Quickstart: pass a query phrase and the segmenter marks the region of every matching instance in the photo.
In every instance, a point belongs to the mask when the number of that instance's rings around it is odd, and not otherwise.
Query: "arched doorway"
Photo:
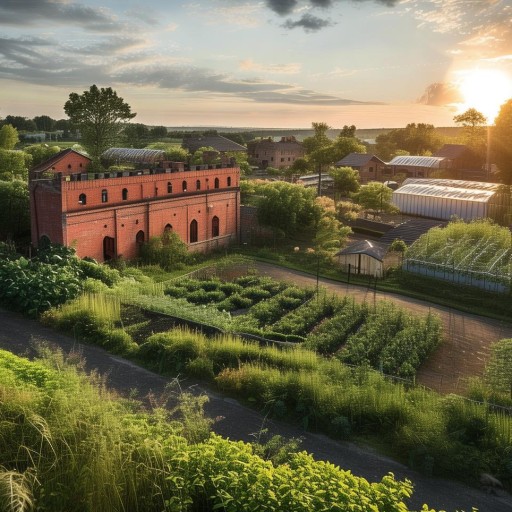
[[[115,258],[116,254],[115,249],[115,240],[113,237],[105,236],[103,240],[103,257],[104,261],[107,261]]]
[[[190,233],[189,240],[190,238],[190,243],[196,243],[198,240],[198,223],[195,219],[191,221],[190,226]]]

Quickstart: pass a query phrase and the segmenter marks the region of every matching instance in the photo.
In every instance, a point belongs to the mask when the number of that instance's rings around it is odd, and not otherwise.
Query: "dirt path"
[[[303,437],[302,447],[320,460],[327,460],[371,481],[377,481],[390,471],[399,479],[409,478],[415,485],[414,495],[409,502],[410,509],[419,510],[424,502],[439,510],[450,512],[457,510],[470,511],[472,506],[477,507],[480,512],[512,512],[512,496],[501,492],[499,496],[489,495],[478,489],[470,488],[459,483],[435,478],[428,478],[395,461],[380,455],[368,448],[345,442],[336,442],[324,436],[312,434],[286,424],[267,421],[261,414],[210,390],[202,389],[210,397],[206,413],[211,417],[223,417],[213,429],[220,434],[231,439],[249,441],[263,428],[268,428],[272,434],[280,434],[287,437]],[[129,361],[111,355],[98,347],[79,344],[72,339],[54,332],[33,321],[0,309],[0,347],[21,355],[34,355],[34,343],[46,341],[60,348],[66,353],[79,350],[87,362],[87,368],[108,375],[109,386],[125,397],[136,388],[139,397],[158,396],[163,392],[168,381],[162,377],[139,367]],[[182,381],[182,387],[192,387],[201,391],[199,384],[189,381]]]
[[[336,293],[355,297],[359,301],[373,302],[383,299],[391,300],[402,307],[419,314],[426,314],[430,311],[440,317],[444,326],[445,341],[420,369],[417,375],[417,382],[442,393],[461,392],[464,388],[464,379],[470,376],[481,375],[488,359],[490,346],[493,342],[505,338],[512,338],[512,325],[494,320],[453,310],[426,302],[389,293],[381,292],[364,287],[345,284],[322,278],[318,281],[321,286]],[[316,277],[309,274],[259,262],[254,265],[260,274],[306,286],[316,286]]]

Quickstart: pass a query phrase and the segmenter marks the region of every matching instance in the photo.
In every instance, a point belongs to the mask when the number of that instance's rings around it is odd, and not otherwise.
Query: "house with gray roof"
[[[371,181],[381,181],[386,164],[386,163],[376,156],[372,154],[356,153],[351,153],[334,164],[337,167],[350,167],[353,169],[358,171],[361,183],[367,183]]]
[[[388,166],[391,170],[392,176],[400,175],[400,174],[404,175],[408,178],[425,178],[436,177],[441,171],[445,171],[451,167],[451,163],[450,159],[444,157],[424,156],[395,156],[388,164]]]

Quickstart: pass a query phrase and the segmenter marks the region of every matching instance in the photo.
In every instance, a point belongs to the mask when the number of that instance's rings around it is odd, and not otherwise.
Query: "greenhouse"
[[[511,291],[512,271],[512,234],[509,229],[495,224],[488,220],[480,220],[467,223],[462,221],[452,222],[445,227],[433,228],[423,235],[407,250],[403,264],[403,270],[438,279],[448,280],[460,284],[482,288],[490,291],[503,293]]]
[[[455,217],[465,220],[472,220],[480,218],[490,218],[496,221],[502,221],[506,212],[506,195],[502,191],[501,185],[494,183],[444,179],[428,179],[410,178],[405,180],[402,186],[393,192],[392,201],[394,205],[398,207],[403,214],[415,215],[442,220],[449,220]]]

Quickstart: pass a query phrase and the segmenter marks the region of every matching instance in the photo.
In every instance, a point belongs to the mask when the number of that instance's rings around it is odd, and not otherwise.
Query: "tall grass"
[[[158,512],[265,510],[269,512],[323,510],[365,512],[370,508],[395,512],[407,512],[404,500],[412,494],[411,482],[397,482],[390,474],[377,483],[371,483],[325,462],[317,462],[305,453],[289,454],[286,464],[275,464],[256,455],[250,445],[222,439],[205,431],[202,410],[205,397],[197,399],[189,395],[176,408],[181,414],[181,421],[162,408],[151,413],[143,412],[136,403],[116,400],[106,389],[104,380],[97,376],[88,377],[69,367],[59,354],[49,361],[32,363],[0,351],[0,508],[6,511],[26,512],[30,510],[82,512],[110,512],[133,511]],[[38,375],[44,367],[47,379],[30,381],[28,374]]]

